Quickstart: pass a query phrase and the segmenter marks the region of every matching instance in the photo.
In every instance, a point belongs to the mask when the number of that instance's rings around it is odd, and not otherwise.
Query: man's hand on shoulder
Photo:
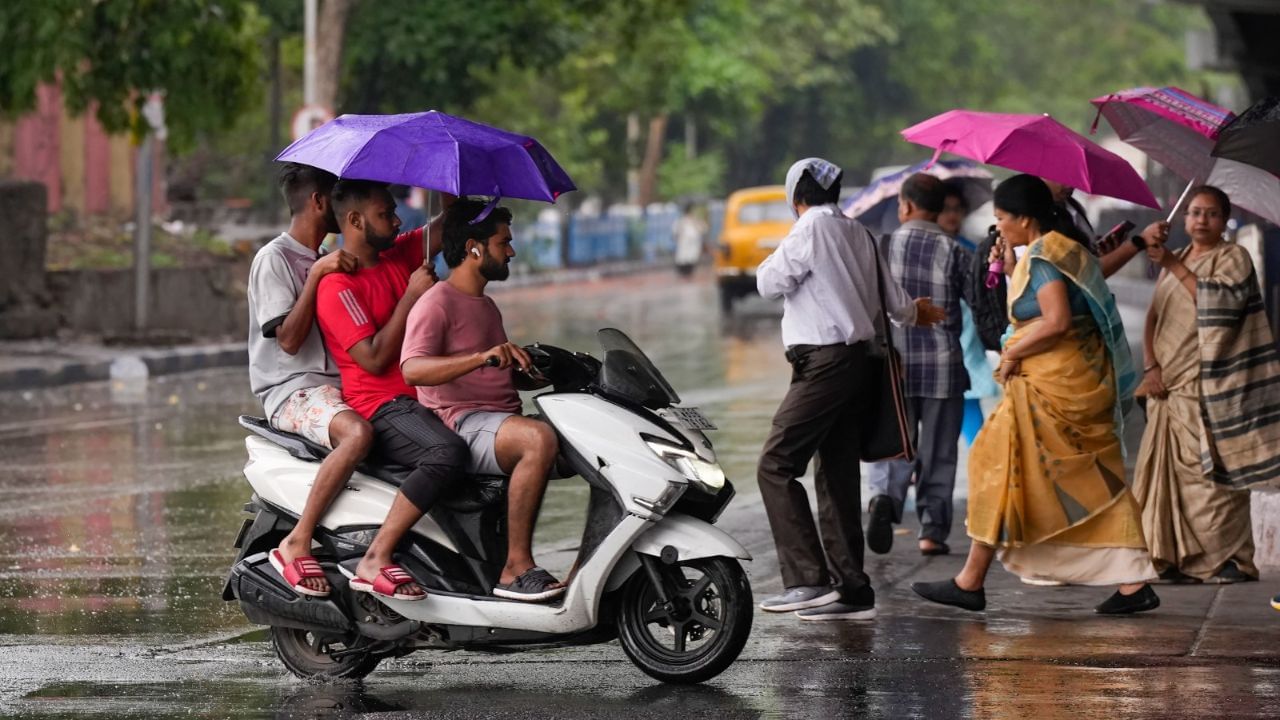
[[[329,274],[337,272],[350,274],[358,268],[358,264],[354,255],[340,248],[335,251],[322,256],[315,262],[310,271],[318,280]]]

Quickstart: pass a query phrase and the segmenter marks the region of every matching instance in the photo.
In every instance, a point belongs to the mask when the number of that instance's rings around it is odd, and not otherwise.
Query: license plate
[[[688,429],[699,430],[714,430],[718,428],[695,407],[670,407],[672,418]]]

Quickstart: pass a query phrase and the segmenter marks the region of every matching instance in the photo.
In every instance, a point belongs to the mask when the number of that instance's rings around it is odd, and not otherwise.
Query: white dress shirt
[[[871,236],[859,222],[844,216],[834,204],[807,208],[776,249],[757,269],[757,283],[760,294],[769,299],[783,298],[782,340],[785,346],[851,344],[873,338],[880,304],[877,289],[875,245]],[[883,277],[888,317],[898,324],[913,324],[916,319],[916,306],[900,285],[884,272]],[[879,266],[888,270],[882,258]]]

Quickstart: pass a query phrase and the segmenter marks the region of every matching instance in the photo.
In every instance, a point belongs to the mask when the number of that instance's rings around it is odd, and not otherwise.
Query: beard
[[[382,252],[390,249],[394,246],[397,235],[394,233],[383,235],[377,233],[371,228],[366,227],[365,236],[366,242],[378,252]]]
[[[482,262],[479,269],[482,277],[489,281],[505,281],[510,275],[509,260],[498,260],[487,255]]]

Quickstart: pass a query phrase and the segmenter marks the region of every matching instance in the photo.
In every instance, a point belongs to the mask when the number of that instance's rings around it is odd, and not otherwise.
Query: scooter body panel
[[[290,455],[288,451],[261,437],[249,436],[245,440],[249,458],[244,473],[255,493],[265,501],[296,516],[301,514],[319,466],[317,462],[301,460]],[[320,527],[333,531],[351,528],[381,526],[399,489],[388,483],[355,471],[320,521]],[[425,516],[414,525],[412,531],[456,552],[456,545],[430,516]]]
[[[680,442],[669,430],[642,416],[599,397],[584,393],[550,393],[536,397],[536,403],[543,416],[556,428],[561,438],[610,482],[627,513],[647,518],[661,514],[641,504],[637,500],[655,500],[667,494],[672,485],[683,486],[688,482],[684,475],[656,455],[640,435],[645,434]]]
[[[677,552],[679,561],[719,556],[748,560],[752,559],[750,553],[732,537],[717,527],[702,520],[678,513],[672,513],[653,525],[631,545],[636,552],[659,557],[665,547],[673,547]]]
[[[567,589],[562,604],[554,605],[432,594],[423,600],[413,601],[383,600],[386,605],[406,618],[432,624],[483,627],[561,634],[577,633],[597,625],[600,602],[614,567],[634,541],[654,525],[649,520],[629,514],[602,543],[596,553],[580,567]]]

